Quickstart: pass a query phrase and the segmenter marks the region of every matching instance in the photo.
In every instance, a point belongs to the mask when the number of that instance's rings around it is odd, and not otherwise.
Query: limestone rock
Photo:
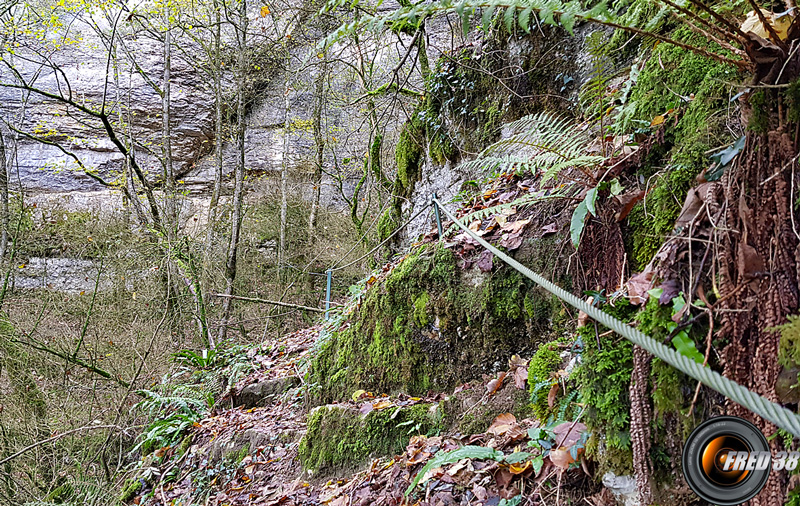
[[[624,506],[640,506],[637,486],[635,477],[630,475],[618,476],[611,472],[606,472],[602,479],[603,485],[613,494],[619,505]]]
[[[245,386],[239,394],[235,395],[234,400],[234,405],[248,408],[264,406],[270,402],[275,397],[300,384],[300,379],[294,376],[268,380]]]

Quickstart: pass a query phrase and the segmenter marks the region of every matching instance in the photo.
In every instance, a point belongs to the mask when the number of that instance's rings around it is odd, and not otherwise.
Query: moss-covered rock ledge
[[[348,398],[359,388],[378,394],[404,392],[414,395],[432,390],[446,391],[459,384],[502,369],[512,354],[532,354],[540,343],[548,341],[559,332],[559,324],[567,319],[561,305],[551,296],[510,268],[497,266],[487,274],[477,269],[463,270],[457,266],[457,259],[452,250],[429,244],[400,262],[386,280],[368,291],[360,307],[344,325],[319,343],[307,378],[312,402],[318,405]],[[535,244],[527,246],[524,262],[543,272],[558,272],[552,265],[558,240],[540,240]],[[569,286],[569,279],[562,274],[556,281]]]
[[[407,407],[395,407],[362,415],[357,409],[344,405],[330,405],[317,407],[309,414],[306,434],[300,442],[298,454],[304,468],[323,473],[327,471],[355,468],[366,461],[370,456],[399,454],[404,450],[412,434],[427,434],[439,431],[442,418],[438,404],[419,404]]]

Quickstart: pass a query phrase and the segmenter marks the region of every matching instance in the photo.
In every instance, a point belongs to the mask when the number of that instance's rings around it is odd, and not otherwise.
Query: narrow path
[[[510,413],[500,413],[488,427],[484,423],[479,432],[459,430],[474,413],[506,411],[528,394],[511,378],[460,385],[452,395],[436,394],[424,398],[398,397],[375,397],[364,391],[354,400],[333,405],[357,420],[376,410],[397,415],[401,410],[424,404],[448,411],[449,429],[438,435],[411,434],[406,449],[398,455],[375,458],[356,469],[349,467],[330,469],[318,475],[303,470],[298,454],[301,439],[306,435],[308,411],[303,402],[304,385],[298,374],[319,335],[319,327],[311,327],[252,350],[249,357],[258,368],[242,380],[220,403],[230,405],[191,427],[191,443],[183,455],[168,459],[155,473],[163,478],[149,498],[139,502],[150,506],[170,506],[180,504],[298,506],[352,506],[413,504],[423,506],[468,505],[509,506],[531,504],[614,504],[613,496],[592,481],[590,466],[583,458],[582,424],[567,422],[545,428],[536,419],[518,419]],[[405,495],[415,478],[420,482],[411,495]],[[551,445],[548,459],[542,445]]]

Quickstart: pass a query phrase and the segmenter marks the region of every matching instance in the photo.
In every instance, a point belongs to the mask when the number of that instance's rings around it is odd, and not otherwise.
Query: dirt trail
[[[530,504],[570,504],[583,499],[596,506],[615,503],[606,489],[600,489],[589,476],[591,464],[581,458],[583,423],[569,422],[543,427],[534,419],[518,419],[510,413],[500,413],[491,425],[483,424],[484,432],[464,434],[459,430],[472,415],[509,410],[528,391],[518,387],[511,374],[459,386],[452,394],[432,394],[424,398],[375,396],[368,392],[356,392],[354,400],[333,405],[352,414],[353,419],[363,419],[374,410],[398,415],[402,410],[422,405],[450,411],[437,435],[412,434],[402,454],[371,459],[358,468],[333,468],[317,474],[304,470],[297,451],[306,432],[309,411],[302,401],[306,386],[298,375],[319,334],[319,326],[292,333],[275,343],[268,343],[251,351],[250,358],[258,368],[242,380],[217,404],[230,406],[192,426],[189,446],[182,455],[179,448],[165,449],[164,464],[151,471],[163,479],[155,489],[145,489],[133,502],[153,506],[182,504],[299,506],[305,505],[352,506],[413,504],[422,506],[465,505],[508,506]],[[420,479],[413,492],[405,495],[415,477]]]

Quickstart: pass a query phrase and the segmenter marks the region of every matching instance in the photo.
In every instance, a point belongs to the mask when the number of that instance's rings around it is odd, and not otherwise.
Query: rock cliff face
[[[500,136],[499,124],[541,107],[572,108],[585,75],[578,73],[579,62],[586,59],[584,28],[578,28],[578,38],[551,29],[520,38],[497,33],[461,35],[460,25],[443,18],[430,21],[427,28],[428,57],[435,73],[443,73],[446,66],[435,64],[462,58],[466,67],[474,65],[498,72],[499,80],[491,85],[492,93],[467,107],[492,107],[494,124],[463,124],[453,104],[438,111],[457,151],[447,161],[426,157],[419,172],[419,180],[402,209],[406,217],[427,202],[434,191],[447,200],[458,192],[463,181],[477,177],[457,170],[458,161],[470,157],[486,143]],[[136,140],[135,157],[155,182],[162,173],[161,155],[162,99],[158,89],[164,69],[164,42],[128,29],[110,60],[105,46],[111,26],[103,20],[77,17],[69,20],[73,42],[52,53],[52,68],[37,66],[19,57],[13,62],[22,75],[41,89],[65,93],[79,105],[114,111],[112,121]],[[276,68],[260,68],[259,89],[249,113],[246,141],[246,165],[251,178],[258,176],[277,186],[282,163],[288,163],[292,198],[311,198],[314,140],[310,125],[315,102],[314,85],[319,66],[290,66],[288,73]],[[177,34],[171,68],[172,154],[181,188],[203,200],[210,191],[215,172],[213,95],[195,43]],[[349,67],[358,55],[345,49],[331,59],[326,87],[330,96],[323,110],[323,125],[328,137],[322,191],[322,204],[341,208],[358,181],[361,164],[369,145],[369,126],[364,114],[352,114],[365,97]],[[0,110],[13,126],[63,146],[107,181],[117,181],[125,172],[124,158],[95,120],[88,120],[73,107],[14,88],[0,88]],[[80,192],[81,198],[66,197],[73,209],[92,199],[104,208],[119,209],[123,202],[119,195],[85,174],[75,161],[57,146],[15,132],[4,131],[13,155],[11,185],[35,196],[44,205],[66,192]],[[376,105],[386,129],[381,162],[389,178],[394,178],[394,145],[401,126],[416,113],[415,99],[402,99],[399,107],[390,103],[394,95],[376,97]],[[409,36],[390,33],[366,43],[376,62],[369,86],[373,88],[394,81],[396,65],[408,50]],[[316,42],[314,34],[293,48],[294,60],[303,61]],[[229,174],[236,162],[236,150],[228,138],[224,145],[224,174]],[[419,236],[428,218],[420,217],[404,234],[408,238]],[[423,92],[423,83],[412,75],[405,86]],[[504,61],[490,60],[497,46],[503,46]],[[444,103],[458,91],[442,89]],[[4,81],[11,81],[8,70],[1,70]],[[249,16],[257,23],[259,15],[256,10]],[[192,213],[201,213],[202,203]]]
[[[101,111],[105,100],[105,110],[118,111],[110,116],[113,122],[131,125],[131,132],[140,145],[135,154],[141,166],[154,176],[160,173],[161,98],[158,91],[145,79],[144,75],[160,86],[159,75],[163,75],[163,43],[133,34],[124,37],[124,49],[130,52],[131,59],[118,54],[116,59],[109,60],[105,47],[106,38],[99,35],[97,29],[108,32],[109,28],[102,20],[77,17],[61,21],[70,24],[73,43],[67,43],[47,57],[52,68],[43,68],[20,57],[11,57],[11,62],[27,81],[46,91],[63,94],[79,104]],[[78,157],[86,167],[94,170],[111,182],[124,170],[124,159],[96,120],[89,120],[74,108],[58,101],[12,88],[0,88],[0,111],[16,128],[58,143]],[[203,87],[204,77],[184,59],[173,58],[172,68],[173,154],[179,175],[189,172],[197,160],[213,146],[213,113],[211,97]],[[102,185],[84,174],[75,162],[57,147],[25,136],[7,134],[15,150],[12,181],[28,192],[96,191],[103,189]],[[2,73],[3,82],[13,82],[7,68]]]

